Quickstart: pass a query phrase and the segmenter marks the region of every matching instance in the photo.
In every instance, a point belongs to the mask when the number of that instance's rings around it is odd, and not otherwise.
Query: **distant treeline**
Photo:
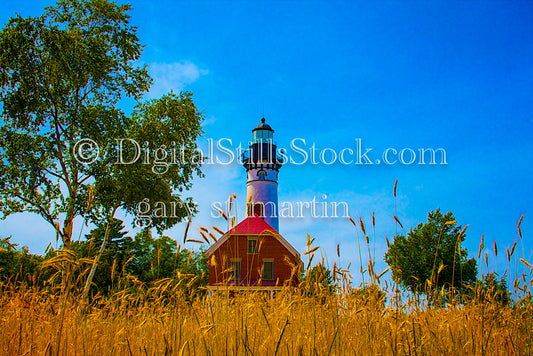
[[[207,259],[201,250],[197,251],[181,248],[176,241],[167,236],[154,237],[149,229],[144,229],[131,238],[125,230],[121,220],[115,219],[111,222],[107,243],[98,262],[91,286],[91,295],[107,295],[135,284],[147,284],[164,278],[181,279],[185,276],[191,281],[196,290],[206,285],[208,280],[208,268]],[[6,283],[19,283],[42,288],[52,287],[61,284],[61,267],[66,262],[76,265],[73,281],[85,281],[88,273],[104,241],[106,225],[93,230],[82,239],[71,243],[69,253],[65,254],[63,250],[47,249],[44,256],[29,253],[26,247],[20,248],[10,241],[10,237],[0,238],[0,281]]]

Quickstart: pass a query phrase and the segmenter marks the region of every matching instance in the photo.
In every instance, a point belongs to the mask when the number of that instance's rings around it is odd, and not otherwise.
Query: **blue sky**
[[[322,1],[186,1],[132,2],[131,19],[145,48],[142,61],[148,65],[155,81],[148,98],[158,97],[172,89],[193,91],[196,104],[205,113],[205,134],[199,142],[205,146],[208,139],[231,138],[233,146],[246,145],[263,114],[274,129],[278,146],[288,148],[292,139],[300,138],[319,149],[355,149],[356,138],[378,158],[386,148],[444,148],[447,155],[447,165],[379,165],[307,164],[282,166],[279,178],[279,201],[325,201],[347,201],[352,218],[362,217],[369,232],[373,210],[376,217],[376,271],[384,270],[385,234],[391,240],[395,233],[393,183],[398,178],[397,216],[403,222],[405,233],[437,208],[453,212],[460,225],[469,224],[465,247],[476,258],[481,234],[485,234],[485,247],[497,241],[499,253],[497,267],[492,253],[490,268],[502,273],[506,266],[505,251],[518,237],[516,223],[523,213],[523,253],[519,240],[518,255],[531,261],[533,228],[533,41],[533,3],[524,1],[398,1],[384,2]],[[347,219],[306,219],[280,219],[280,232],[302,253],[305,249],[306,232],[317,238],[331,265],[336,256],[335,245],[340,242],[342,266],[351,262],[355,281],[360,279],[355,229]],[[212,203],[237,193],[239,221],[244,215],[246,184],[245,169],[237,164],[205,166],[206,179],[196,179],[191,194],[201,207],[193,226],[226,226],[223,220],[210,217]],[[0,236],[13,235],[12,241],[30,247],[30,252],[41,253],[54,236],[53,230],[35,216],[17,215],[0,222]],[[26,1],[0,4],[0,22],[5,23],[16,11],[24,16],[40,14],[49,1]],[[166,232],[170,236],[181,241],[184,225]]]

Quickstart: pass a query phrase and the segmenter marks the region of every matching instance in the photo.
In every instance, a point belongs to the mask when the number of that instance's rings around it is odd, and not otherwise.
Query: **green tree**
[[[357,300],[365,305],[379,307],[380,309],[384,309],[387,298],[386,294],[378,285],[374,284],[364,284],[359,287],[350,289],[350,295],[356,300]]]
[[[207,258],[202,250],[195,251],[179,248],[176,241],[167,236],[161,236],[154,239],[149,229],[144,229],[134,236],[131,246],[131,260],[127,265],[125,269],[126,273],[135,276],[142,282],[150,282],[162,278],[177,278],[179,274],[195,275],[197,278],[195,285],[198,287],[207,285],[208,270]]]
[[[60,0],[55,7],[47,7],[42,16],[30,18],[12,17],[0,33],[0,99],[2,103],[0,137],[0,201],[2,217],[24,211],[38,214],[55,228],[65,248],[69,248],[72,237],[73,220],[78,216],[101,225],[106,224],[118,209],[136,215],[140,202],[146,202],[146,210],[159,212],[135,221],[153,226],[161,231],[174,225],[187,215],[196,212],[191,200],[183,201],[177,191],[189,188],[194,174],[200,175],[201,158],[196,151],[196,139],[201,133],[202,116],[195,106],[190,93],[171,94],[136,106],[129,117],[117,105],[124,96],[140,100],[151,84],[146,68],[134,65],[140,58],[142,47],[137,37],[135,28],[128,23],[130,5],[117,5],[106,0]],[[149,164],[142,164],[143,159],[135,160],[143,143],[143,152],[150,152]],[[80,144],[82,139],[97,145],[99,149]],[[179,153],[170,158],[170,151]]]
[[[180,273],[194,275],[190,290],[192,293],[205,294],[205,288],[208,284],[209,272],[208,258],[203,249],[196,251],[184,249],[183,251],[180,251],[181,254],[177,268]]]
[[[509,305],[510,300],[509,296],[510,292],[508,290],[507,283],[504,277],[498,279],[496,273],[492,272],[483,276],[481,280],[476,281],[469,294],[469,298],[482,303],[491,302],[503,306]]]
[[[29,254],[27,247],[23,247],[20,252],[17,248],[18,245],[10,242],[11,236],[3,238],[0,238],[0,281],[5,281],[9,280],[13,283],[18,282],[30,283],[31,286],[39,283],[40,271],[39,266],[43,259],[41,256]]]
[[[333,293],[335,287],[334,280],[332,275],[331,270],[324,266],[323,262],[320,262],[305,273],[302,277],[302,286],[305,294],[311,296],[320,296],[324,293],[328,294]]]
[[[86,240],[72,241],[71,248],[79,258],[87,258],[94,260],[102,246],[104,246],[102,254],[99,261],[97,270],[95,270],[94,276],[90,283],[94,284],[101,293],[105,294],[109,292],[113,286],[117,284],[121,272],[125,262],[129,257],[129,253],[127,244],[129,237],[125,236],[127,232],[123,231],[124,227],[123,222],[118,219],[112,219],[110,223],[108,237],[105,246],[104,243],[107,224],[97,227],[85,236]]]
[[[133,243],[134,249],[134,258],[130,267],[134,268],[132,272],[142,281],[147,282],[156,280],[162,278],[172,278],[175,274],[179,260],[179,254],[177,250],[177,242],[166,236],[161,236],[155,239],[153,238],[151,233],[147,228],[136,235]]]
[[[150,230],[147,228],[136,234],[131,244],[132,248],[132,252],[131,259],[127,266],[125,271],[126,273],[137,277],[140,281],[145,282],[153,280],[155,274],[153,260],[153,252],[154,239]]]
[[[442,287],[447,291],[453,286],[455,290],[462,291],[467,285],[471,285],[476,281],[477,269],[475,258],[467,259],[468,254],[466,249],[462,247],[465,237],[465,229],[461,230],[461,226],[457,224],[453,215],[450,211],[444,215],[438,210],[428,213],[427,222],[418,224],[415,228],[410,230],[406,237],[402,235],[397,235],[385,255],[385,261],[391,268],[393,279],[399,282],[401,286],[414,292],[427,292],[426,286],[430,287],[429,290]]]
[[[142,51],[135,28],[129,24],[128,5],[118,5],[107,0],[60,0],[55,7],[47,7],[42,16],[30,18],[12,17],[0,33],[0,98],[2,105],[0,116],[0,218],[19,212],[34,212],[54,227],[65,248],[70,248],[74,218],[80,217],[99,226],[108,226],[101,247],[107,244],[109,225],[118,209],[133,215],[136,223],[153,227],[161,232],[197,211],[190,198],[182,199],[183,190],[189,189],[194,175],[200,175],[202,158],[197,152],[196,140],[201,133],[202,115],[195,106],[190,93],[168,94],[159,99],[137,104],[129,116],[116,106],[123,97],[131,97],[139,101],[150,86],[151,80],[145,67],[136,67]],[[104,249],[100,249],[94,260],[86,286],[90,284]]]
[[[201,288],[206,286],[208,281],[208,269],[207,258],[202,250],[196,251],[180,248],[175,240],[167,236],[154,237],[148,228],[143,229],[132,238],[126,235],[122,221],[114,219],[111,224],[105,249],[101,256],[100,262],[91,282],[91,295],[100,294],[105,295],[129,285],[131,277],[140,282],[148,285],[161,279],[173,279],[177,282],[185,277],[187,283],[192,280],[189,291],[194,293],[201,292]],[[85,240],[73,241],[71,246],[78,258],[85,258],[94,259],[98,253],[104,237],[107,226],[101,226],[88,233]],[[80,269],[78,273],[84,273]]]

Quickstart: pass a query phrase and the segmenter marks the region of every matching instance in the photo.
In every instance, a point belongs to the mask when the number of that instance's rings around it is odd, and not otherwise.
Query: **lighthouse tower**
[[[261,118],[261,123],[252,130],[253,136],[253,140],[248,150],[243,153],[243,164],[246,169],[247,175],[247,210],[247,216],[252,216],[256,215],[262,218],[272,227],[279,232],[278,209],[278,172],[282,165],[282,160],[276,155],[276,146],[273,140],[273,135],[274,131],[269,125],[265,123],[265,118]]]

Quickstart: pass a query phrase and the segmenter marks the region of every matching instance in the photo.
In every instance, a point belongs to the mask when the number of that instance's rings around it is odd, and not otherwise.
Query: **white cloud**
[[[193,83],[199,79],[200,77],[208,74],[208,69],[201,69],[195,64],[189,61],[179,61],[181,62],[167,63],[149,63],[148,68],[149,72],[154,81],[152,86],[148,95],[149,98],[154,98],[159,97],[173,90],[176,92],[183,90],[186,86]]]
[[[217,118],[213,115],[209,115],[203,122],[203,125],[204,127],[212,125],[216,122]]]

